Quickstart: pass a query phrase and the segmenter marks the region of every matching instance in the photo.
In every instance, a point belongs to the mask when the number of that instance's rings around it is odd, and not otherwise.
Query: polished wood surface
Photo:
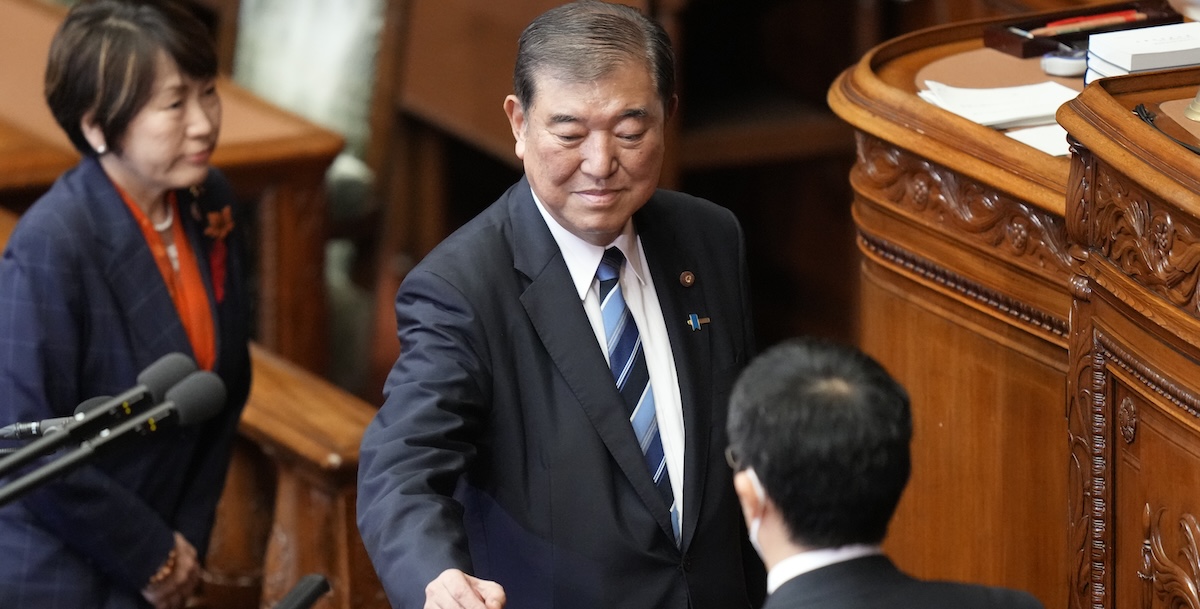
[[[265,345],[312,370],[323,370],[328,356],[323,271],[327,208],[324,196],[324,173],[344,143],[339,135],[265,102],[223,77],[218,82],[224,112],[221,138],[212,163],[226,173],[240,197],[252,203],[256,226],[253,234],[259,275],[257,338]],[[63,172],[77,161],[78,155],[52,117],[42,97],[42,80],[50,41],[64,13],[62,8],[35,0],[0,0],[0,100],[0,205],[21,212]]]
[[[1200,482],[1200,312],[1196,286],[1200,283],[1200,158],[1142,123],[1129,110],[1140,104],[1159,115],[1156,123],[1165,126],[1174,120],[1160,109],[1164,102],[1192,99],[1200,85],[1200,70],[1190,69],[1099,81],[1059,111],[1059,120],[1075,140],[1070,194],[1067,199],[1067,223],[1078,267],[1072,325],[1068,412],[1071,453],[1071,538],[1074,551],[1070,606],[1097,608],[1200,607],[1200,527],[1197,523],[1200,504],[1195,490]],[[1192,146],[1200,143],[1194,136],[1182,135]]]
[[[1035,594],[1048,607],[1065,607],[1069,572],[1066,499],[1069,485],[1064,404],[1073,269],[1064,220],[1069,164],[926,103],[916,96],[916,74],[934,61],[982,48],[983,20],[919,31],[879,45],[837,80],[829,92],[830,107],[857,130],[858,161],[850,174],[855,193],[853,207],[861,255],[860,342],[910,390],[914,410],[913,475],[885,544],[901,566],[922,577],[953,579],[1022,588]]]

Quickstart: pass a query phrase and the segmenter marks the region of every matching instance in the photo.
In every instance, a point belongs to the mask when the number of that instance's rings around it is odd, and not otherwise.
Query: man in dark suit
[[[881,552],[880,545],[910,473],[911,415],[907,393],[877,362],[854,348],[806,338],[777,345],[752,361],[734,387],[728,418],[730,445],[726,455],[735,471],[734,483],[753,542],[769,569],[767,609],[821,608],[826,609],[1040,609],[1042,605],[1027,592],[959,583],[919,581],[903,573]]]
[[[584,0],[540,15],[522,34],[514,77],[515,93],[504,102],[526,175],[496,202],[440,245],[407,276],[395,300],[401,353],[387,381],[385,403],[363,437],[357,514],[363,539],[393,606],[561,608],[637,607],[666,609],[758,607],[762,597],[763,567],[748,543],[723,457],[725,407],[735,375],[753,353],[741,229],[730,212],[702,199],[655,189],[663,157],[665,124],[675,105],[672,49],[663,29],[630,8]]]

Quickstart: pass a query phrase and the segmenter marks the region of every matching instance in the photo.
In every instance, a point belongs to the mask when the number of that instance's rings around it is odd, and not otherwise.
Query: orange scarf
[[[189,339],[199,367],[206,370],[212,370],[216,359],[216,344],[214,324],[207,294],[194,253],[182,225],[182,218],[174,192],[168,192],[167,203],[175,219],[171,228],[173,240],[177,251],[179,271],[173,269],[163,240],[141,208],[131,200],[127,193],[114,183],[124,202],[137,222],[156,262]]]

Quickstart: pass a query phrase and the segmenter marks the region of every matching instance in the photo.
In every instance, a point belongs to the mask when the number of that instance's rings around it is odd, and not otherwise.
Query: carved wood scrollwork
[[[1067,418],[1070,448],[1068,500],[1069,515],[1068,536],[1074,559],[1069,581],[1069,609],[1115,609],[1111,595],[1114,575],[1113,552],[1113,469],[1114,433],[1121,433],[1126,442],[1133,441],[1138,417],[1134,402],[1125,398],[1120,406],[1114,404],[1112,368],[1116,368],[1191,417],[1200,418],[1200,398],[1158,371],[1150,367],[1091,323],[1090,303],[1074,302],[1072,315],[1077,324],[1072,330],[1070,352],[1074,355],[1068,382],[1069,396]],[[1185,517],[1185,532],[1190,542],[1200,538],[1200,529],[1190,515]],[[1159,573],[1177,573],[1157,566],[1144,567],[1142,573],[1167,582]],[[1175,609],[1200,609],[1200,604],[1176,604],[1173,597],[1166,606]],[[1194,542],[1185,553],[1188,557],[1197,555]],[[1170,564],[1157,557],[1151,565]],[[1200,579],[1191,577],[1189,586],[1197,583]],[[1200,575],[1200,567],[1193,574]]]
[[[1143,286],[1195,317],[1199,317],[1197,286],[1200,278],[1200,230],[1195,220],[1181,215],[1177,219],[1166,206],[1152,202],[1145,191],[1126,179],[1102,168],[1096,172],[1098,182],[1094,199],[1095,242],[1092,247],[1101,253],[1124,273]]]
[[[1143,582],[1143,607],[1150,608],[1154,596],[1163,601],[1163,605],[1172,609],[1200,609],[1200,547],[1197,542],[1200,538],[1200,525],[1192,514],[1185,514],[1180,518],[1179,525],[1183,535],[1183,544],[1175,554],[1183,558],[1182,564],[1175,562],[1165,548],[1162,536],[1161,521],[1165,509],[1161,508],[1152,517],[1150,504],[1144,506],[1143,517],[1144,542],[1142,550],[1143,564],[1137,575]]]
[[[1124,440],[1128,444],[1132,444],[1136,436],[1136,430],[1138,419],[1138,410],[1136,405],[1131,398],[1125,397],[1122,402],[1118,412],[1118,427]]]
[[[1032,327],[1036,331],[1043,331],[1064,338],[1069,333],[1069,324],[1067,320],[1030,306],[952,272],[932,262],[870,235],[859,232],[860,246],[890,263],[1000,312],[1013,319]]]
[[[874,137],[857,132],[858,162],[855,169],[857,187],[870,189],[875,198],[890,203],[900,210],[932,223],[955,240],[967,239],[972,244],[1004,255],[1015,264],[1067,278],[1071,267],[1064,223],[1061,219],[1032,207],[987,186]]]
[[[1078,263],[1086,262],[1088,255],[1087,244],[1091,241],[1087,232],[1091,225],[1089,217],[1090,201],[1094,179],[1096,162],[1092,153],[1072,138],[1069,138],[1072,154],[1066,201],[1065,218],[1066,229],[1070,245],[1070,253]]]
[[[1096,565],[1091,554],[1093,529],[1092,524],[1097,512],[1091,482],[1098,474],[1102,476],[1103,468],[1094,468],[1093,441],[1097,430],[1093,424],[1095,405],[1104,401],[1103,358],[1093,355],[1099,352],[1088,316],[1080,314],[1080,308],[1088,305],[1077,301],[1073,305],[1072,316],[1088,326],[1073,328],[1069,352],[1073,355],[1068,378],[1068,402],[1067,417],[1069,450],[1068,477],[1068,540],[1072,565],[1068,573],[1069,580],[1068,609],[1090,609],[1103,606],[1093,597],[1093,574],[1103,579],[1103,564]],[[1102,513],[1104,500],[1099,498]]]

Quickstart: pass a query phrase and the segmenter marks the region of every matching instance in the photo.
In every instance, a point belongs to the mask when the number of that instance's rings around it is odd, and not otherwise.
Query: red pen
[[[1136,12],[1131,15],[1117,16],[1093,19],[1060,26],[1039,28],[1029,31],[1033,36],[1055,36],[1063,34],[1093,30],[1106,26],[1145,20],[1148,17],[1146,13]]]
[[[1084,15],[1066,18],[1046,23],[1044,27],[1054,27],[1073,24],[1095,20],[1110,19],[1108,18],[1130,16],[1138,13],[1137,9],[1127,9],[1105,13]]]

